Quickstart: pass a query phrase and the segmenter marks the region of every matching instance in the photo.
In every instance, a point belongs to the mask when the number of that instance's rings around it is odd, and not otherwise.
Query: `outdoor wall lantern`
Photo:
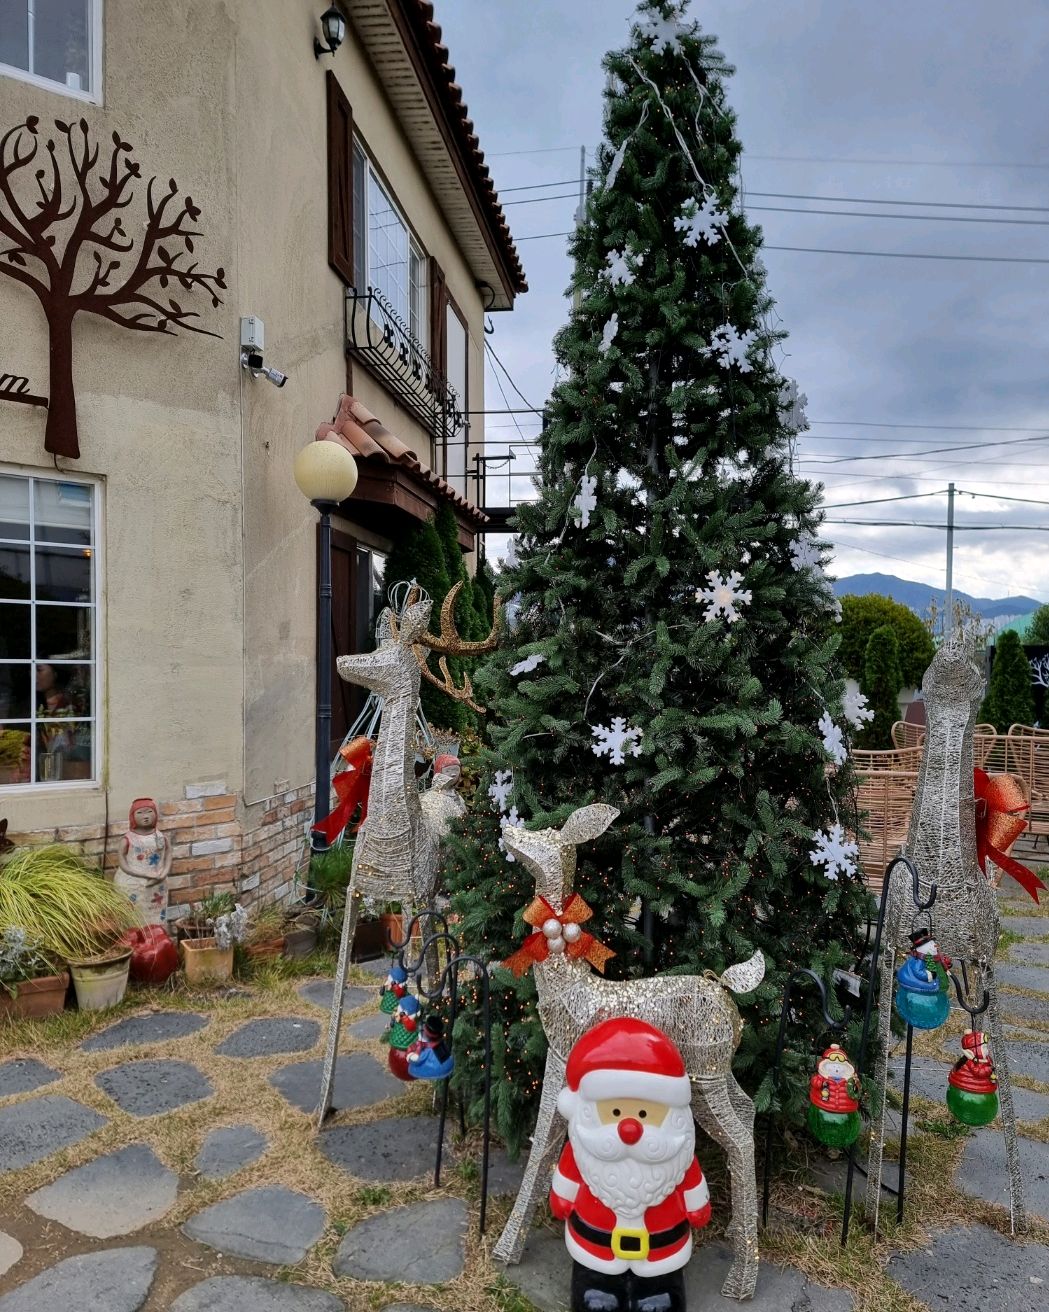
[[[312,442],[295,457],[293,472],[298,488],[320,514],[320,534],[317,606],[315,759],[316,774],[314,826],[322,825],[329,815],[330,804],[331,698],[331,633],[332,611],[331,554],[331,514],[355,489],[358,477],[356,462],[351,454],[339,442],[323,440]],[[327,839],[315,827],[311,834],[313,851],[321,851],[327,848]]]
[[[345,38],[346,28],[346,22],[344,16],[336,5],[332,4],[320,17],[320,23],[327,45],[322,44],[316,36],[314,42],[315,59],[319,59],[324,54],[334,54]]]

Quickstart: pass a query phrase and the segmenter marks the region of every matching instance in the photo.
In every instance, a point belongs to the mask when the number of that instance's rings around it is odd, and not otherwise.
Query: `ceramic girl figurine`
[[[137,908],[144,924],[165,924],[168,900],[166,880],[172,865],[172,853],[169,841],[159,829],[157,804],[152,799],[140,798],[132,803],[129,814],[129,827],[121,842],[118,861],[119,867],[114,879],[115,885],[123,891]]]

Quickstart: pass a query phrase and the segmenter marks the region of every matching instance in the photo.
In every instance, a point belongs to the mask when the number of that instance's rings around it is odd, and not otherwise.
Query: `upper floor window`
[[[102,0],[0,0],[0,71],[51,89],[58,89],[78,98],[95,101],[100,100],[102,16]]]
[[[371,287],[380,292],[408,328],[412,337],[425,348],[427,335],[426,263],[422,251],[412,236],[406,221],[359,145],[354,144],[353,153],[354,276],[357,288]]]
[[[0,785],[48,784],[97,778],[97,770],[97,487],[85,482],[0,473]]]

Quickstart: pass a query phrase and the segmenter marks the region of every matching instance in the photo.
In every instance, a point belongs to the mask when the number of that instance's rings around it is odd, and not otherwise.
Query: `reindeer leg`
[[[1001,1122],[1005,1141],[1009,1185],[1011,1228],[1012,1234],[1025,1234],[1028,1228],[1016,1133],[1016,1126],[1011,1083],[1006,1052],[1006,1038],[1000,1009],[994,970],[991,965],[984,975],[984,984],[988,991],[991,1047],[997,1075]]]
[[[876,1234],[877,1230],[881,1190],[881,1179],[885,1132],[885,1112],[892,1003],[892,989],[895,959],[894,945],[896,941],[895,926],[883,947],[878,1005],[876,1038],[879,1046],[874,1079],[877,1108],[871,1122],[865,1202],[865,1211],[868,1223]]]
[[[319,1101],[317,1112],[317,1130],[321,1129],[330,1111],[342,1018],[344,992],[349,965],[350,951],[360,906],[360,900],[355,891],[355,872],[351,871],[347,892],[339,953],[334,983]]]
[[[565,1080],[565,1064],[551,1049],[547,1054],[539,1111],[526,1169],[514,1206],[501,1235],[493,1250],[493,1256],[507,1264],[518,1264],[539,1201],[548,1189],[561,1144],[560,1123],[556,1116],[556,1102]]]
[[[752,1298],[756,1287],[759,1261],[758,1236],[758,1208],[753,1128],[754,1120],[754,1105],[730,1074],[712,1079],[693,1077],[693,1112],[702,1127],[727,1153],[731,1184],[732,1216],[729,1228],[733,1243],[734,1260],[722,1288],[722,1296],[742,1300]]]

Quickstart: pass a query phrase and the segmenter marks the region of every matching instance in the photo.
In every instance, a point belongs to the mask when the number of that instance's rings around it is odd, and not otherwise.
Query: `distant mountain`
[[[878,573],[848,576],[834,581],[834,591],[837,596],[876,594],[889,597],[907,606],[919,614],[925,614],[932,599],[942,608],[945,596],[944,591],[927,585]],[[1005,621],[1029,614],[1042,604],[1039,600],[1023,595],[994,599],[979,597],[955,590],[955,600],[968,602],[975,613],[987,619]]]

